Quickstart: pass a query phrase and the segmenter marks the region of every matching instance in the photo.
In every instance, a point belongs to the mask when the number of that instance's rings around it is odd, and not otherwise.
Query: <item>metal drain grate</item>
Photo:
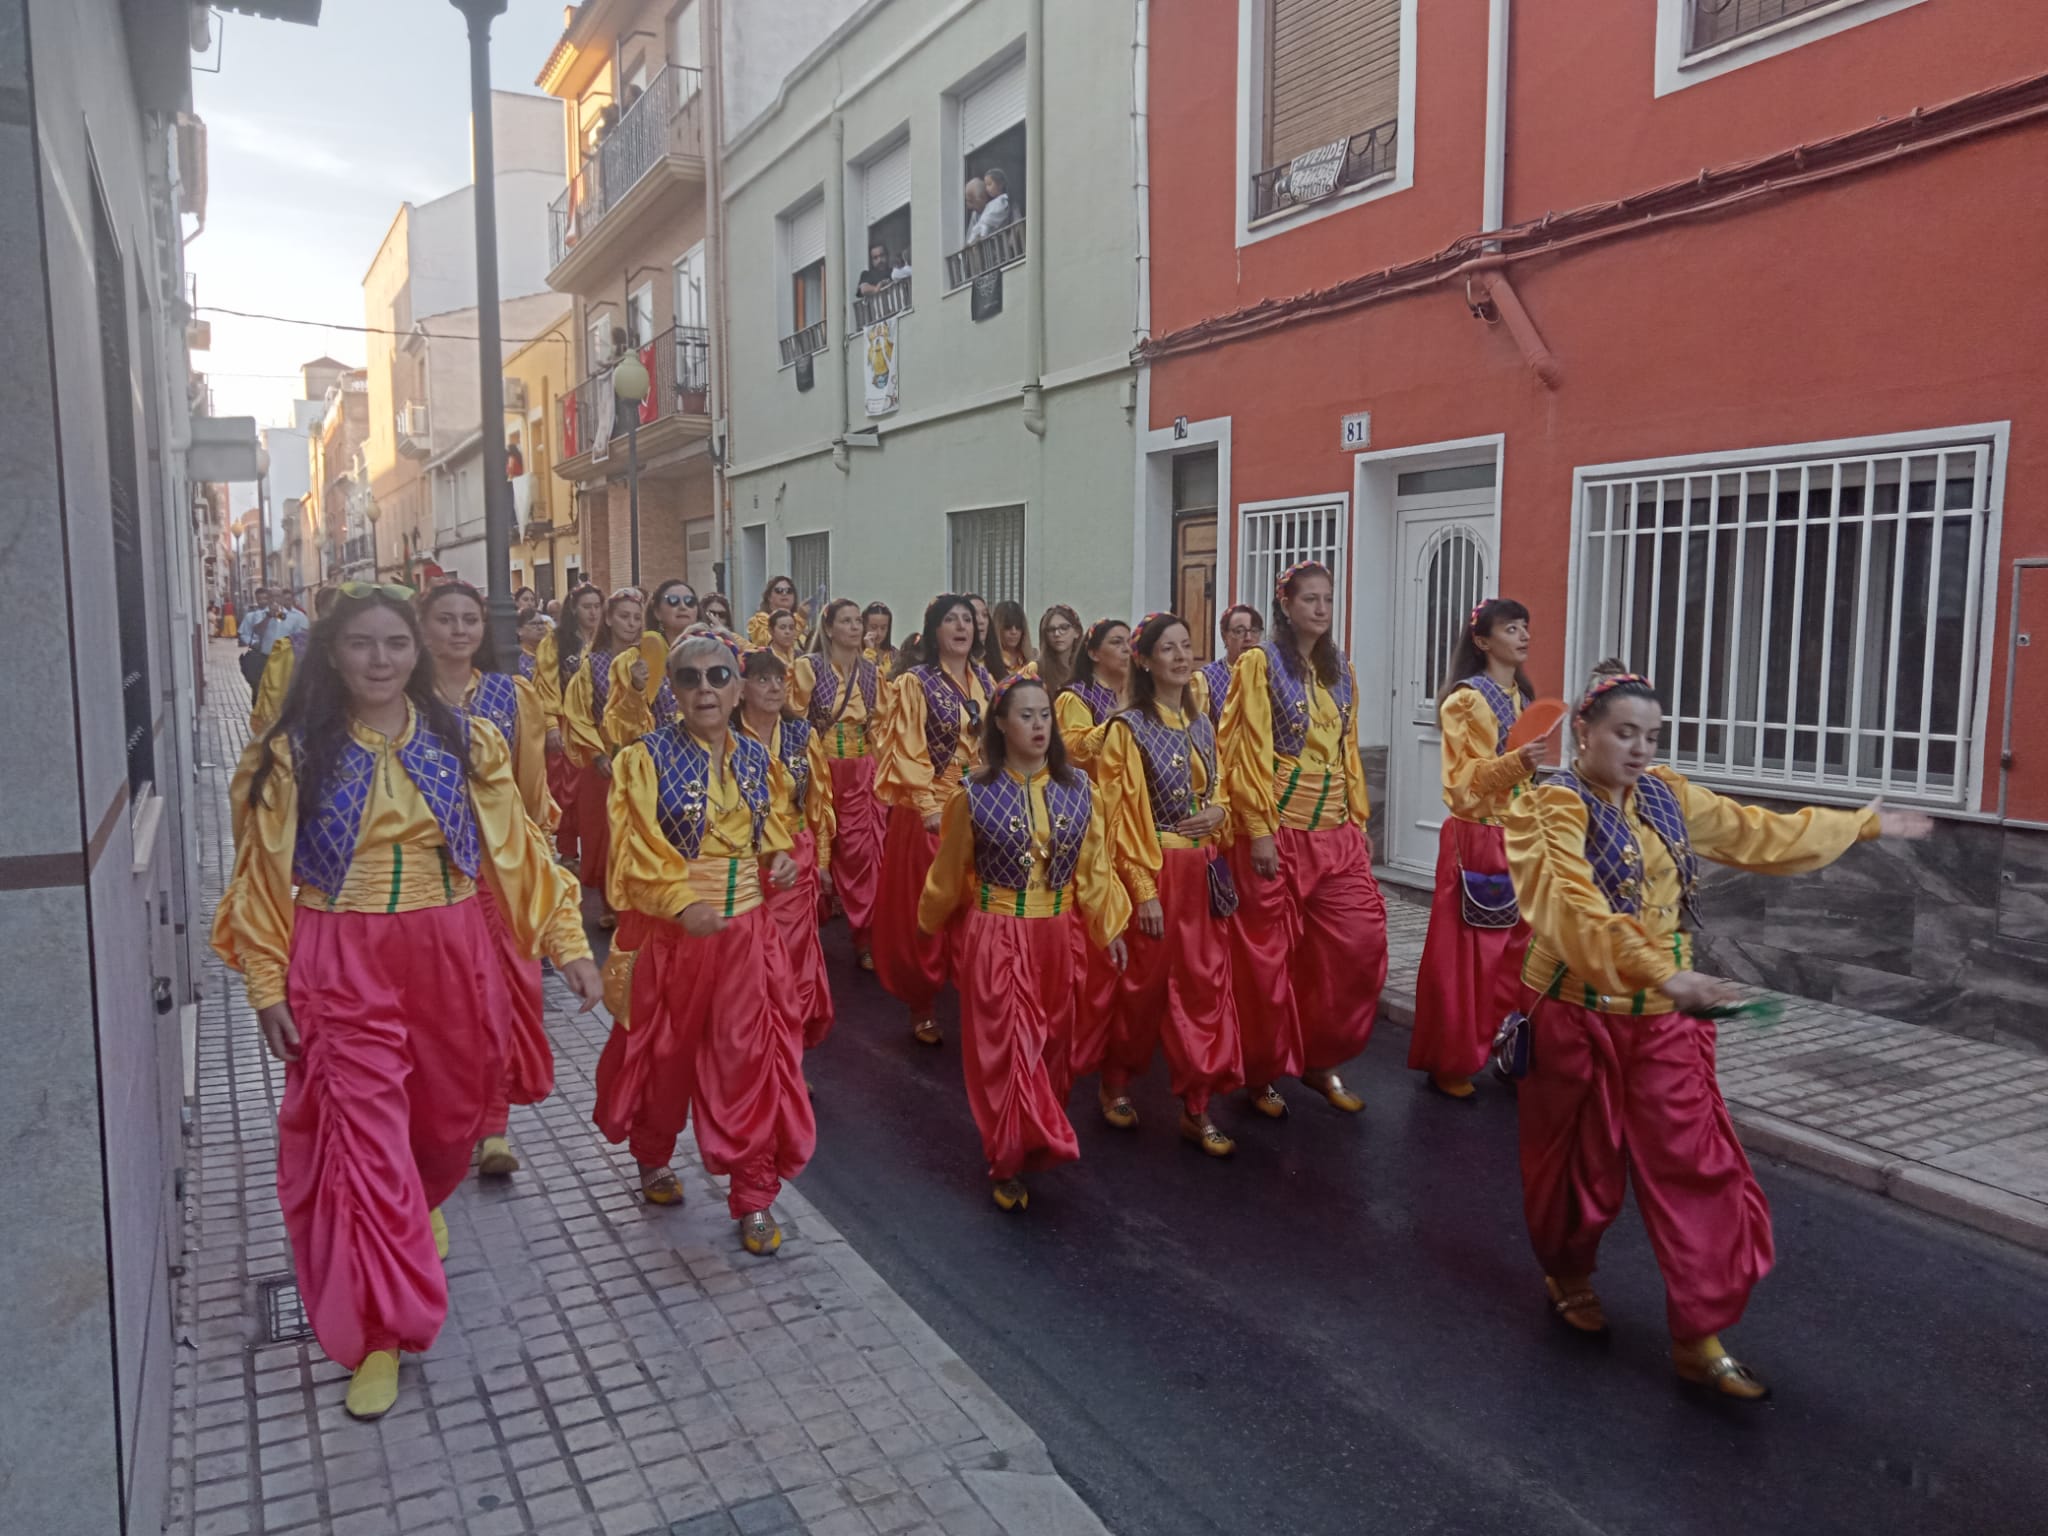
[[[296,1281],[289,1277],[279,1277],[259,1282],[265,1333],[263,1342],[267,1344],[290,1342],[311,1338],[312,1331]]]

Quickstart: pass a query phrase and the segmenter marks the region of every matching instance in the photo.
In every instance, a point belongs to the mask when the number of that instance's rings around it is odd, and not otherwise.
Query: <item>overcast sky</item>
[[[318,28],[216,12],[214,55],[195,59],[195,108],[209,128],[209,188],[206,230],[186,251],[202,304],[324,321],[363,324],[362,278],[401,203],[439,196],[470,181],[466,23],[447,0],[326,0]],[[209,314],[213,348],[192,360],[212,380],[217,415],[253,415],[261,425],[289,424],[299,364],[327,354],[356,366],[366,358],[362,335]],[[493,27],[493,85],[537,93],[533,81],[561,30],[562,0],[514,0]]]

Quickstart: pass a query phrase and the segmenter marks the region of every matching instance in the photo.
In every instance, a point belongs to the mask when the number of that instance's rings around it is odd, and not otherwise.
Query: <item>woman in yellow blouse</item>
[[[419,598],[426,666],[437,697],[459,716],[489,720],[510,747],[514,774],[526,812],[544,837],[552,833],[560,816],[547,787],[544,747],[545,727],[531,683],[498,669],[490,635],[486,598],[470,583],[456,580],[441,583]],[[478,892],[505,970],[511,1001],[505,1062],[480,1126],[476,1169],[484,1176],[507,1177],[522,1166],[508,1138],[510,1104],[540,1104],[553,1089],[554,1063],[545,1027],[540,965],[517,941],[484,886]]]
[[[802,624],[796,614],[778,611],[769,618],[768,639],[762,644],[782,661],[786,670],[793,668],[798,658],[799,644],[802,637]]]
[[[759,610],[750,617],[747,629],[747,641],[757,647],[770,645],[772,636],[771,625],[775,613],[784,612],[795,614],[800,628],[808,616],[801,611],[796,588],[790,577],[782,576],[771,580],[764,589]]]
[[[915,1039],[932,1047],[943,1041],[932,1015],[937,995],[951,975],[949,948],[942,938],[919,932],[917,913],[939,837],[942,814],[979,758],[984,714],[995,685],[972,655],[975,635],[973,609],[965,596],[948,593],[932,600],[925,613],[921,654],[934,658],[900,675],[892,685],[876,772],[876,794],[889,810],[872,939],[876,973],[884,988],[907,1006]]]
[[[619,650],[613,655],[602,723],[604,737],[614,752],[636,741],[658,725],[672,724],[680,709],[666,676],[666,655],[677,641],[698,627],[699,601],[688,583],[674,578],[657,586],[646,611],[653,626],[632,648]]]
[[[789,681],[789,702],[803,713],[824,757],[834,813],[834,830],[830,846],[833,894],[847,918],[859,966],[873,970],[872,933],[884,842],[884,814],[875,792],[875,770],[885,686],[877,663],[863,654],[863,619],[857,602],[838,598],[822,611],[820,652],[798,659]]]
[[[1035,662],[1036,654],[1030,642],[1029,622],[1021,603],[1006,599],[995,604],[991,614],[992,640],[990,644],[992,675],[996,675],[1000,664],[1000,678],[1006,678],[1024,670]]]
[[[546,951],[588,1008],[603,990],[578,921],[572,887],[522,805],[505,737],[485,718],[460,719],[434,695],[408,588],[350,583],[321,623],[275,727],[245,752],[234,785],[236,860],[212,930],[213,948],[243,978],[270,1052],[288,1065],[278,1127],[279,1199],[306,1311],[324,1351],[355,1373],[345,1401],[351,1415],[376,1418],[396,1401],[399,1352],[425,1352],[447,1315],[446,1228],[438,1208],[467,1175],[477,1130],[505,1059],[506,982],[477,891],[486,888],[524,952]]]
[[[1528,930],[1514,903],[1500,822],[1508,799],[1520,792],[1542,760],[1546,744],[1536,741],[1510,753],[1506,740],[1522,708],[1536,697],[1524,671],[1530,644],[1529,610],[1514,599],[1494,598],[1476,604],[1455,648],[1438,696],[1443,801],[1449,813],[1441,825],[1433,904],[1419,972],[1408,1067],[1424,1072],[1433,1091],[1459,1102],[1477,1102],[1471,1078],[1485,1065],[1498,1026],[1516,1007]]]
[[[1277,580],[1271,638],[1242,654],[1234,668],[1219,737],[1224,793],[1234,820],[1230,861],[1240,903],[1234,935],[1234,978],[1252,1106],[1272,1119],[1289,1113],[1274,1080],[1295,1075],[1339,1110],[1356,1114],[1364,1105],[1338,1078],[1336,1068],[1362,1051],[1370,1038],[1388,968],[1385,911],[1365,830],[1370,808],[1354,729],[1356,684],[1350,663],[1333,643],[1334,583],[1327,566],[1304,561]]]
[[[772,760],[773,814],[782,821],[799,877],[789,889],[771,894],[767,902],[787,945],[793,994],[803,1023],[805,1048],[818,1047],[830,1031],[834,1018],[833,1000],[819,932],[822,897],[834,886],[832,853],[836,824],[833,785],[824,747],[806,719],[790,710],[787,670],[771,650],[753,650],[743,656],[741,702],[731,721],[736,731],[766,747]]]
[[[273,644],[253,693],[249,729],[252,738],[263,735],[276,722],[298,661],[308,642],[310,631],[300,631],[285,641]],[[314,601],[315,621],[331,612],[337,594],[335,588],[324,588],[316,594]]]
[[[581,826],[584,812],[575,795],[581,772],[566,751],[567,734],[565,693],[589,649],[596,644],[603,624],[604,598],[597,588],[585,582],[571,591],[565,604],[563,621],[536,646],[534,676],[536,694],[548,726],[545,747],[550,788],[561,814],[555,844],[563,859],[575,864],[580,856]]]
[[[1228,1157],[1235,1147],[1210,1118],[1210,1100],[1243,1086],[1242,1050],[1232,982],[1230,938],[1232,899],[1226,869],[1218,863],[1229,825],[1218,772],[1214,729],[1191,697],[1196,658],[1190,629],[1176,614],[1154,614],[1143,621],[1135,638],[1132,706],[1114,717],[1102,740],[1095,775],[1105,806],[1113,863],[1134,907],[1134,928],[1100,1089],[1103,1112],[1112,1125],[1137,1124],[1127,1085],[1148,1068],[1155,1047],[1163,1042],[1174,1093],[1182,1101],[1181,1134],[1211,1156]]]
[[[1932,824],[1924,814],[1886,811],[1877,801],[1859,811],[1813,809],[1780,815],[1725,799],[1653,764],[1664,716],[1652,683],[1607,662],[1576,708],[1572,768],[1540,781],[1506,805],[1506,851],[1517,897],[1533,931],[1523,971],[1529,1066],[1517,1096],[1525,1215],[1551,1303],[1560,1319],[1580,1332],[1604,1331],[1604,1312],[1590,1284],[1601,1239],[1618,1215],[1630,1182],[1664,1278],[1674,1366],[1683,1378],[1741,1400],[1767,1396],[1763,1383],[1724,1349],[1717,1334],[1737,1321],[1774,1256],[1769,1211],[1734,1132],[1714,1072],[1715,1025],[1701,1014],[1740,999],[1733,985],[1692,970],[1693,897],[1701,858],[1759,873],[1796,874],[1823,868],[1860,840],[1925,836]]]
[[[930,937],[953,934],[963,1030],[962,1059],[969,1101],[985,1149],[994,1202],[1006,1212],[1029,1205],[1020,1174],[1078,1158],[1079,1151],[1058,1078],[1076,993],[1074,924],[1122,971],[1130,904],[1111,869],[1100,806],[1086,777],[1067,765],[1046,689],[1036,677],[1023,673],[996,688],[982,731],[983,765],[944,808],[940,838],[917,909],[918,928]]]
[[[611,758],[621,745],[605,733],[604,724],[611,693],[614,661],[621,655],[636,654],[644,631],[644,606],[641,593],[633,587],[617,589],[603,605],[603,627],[564,688],[562,715],[568,758],[578,771],[576,801],[579,820],[579,875],[584,889],[602,895],[607,888],[609,825],[607,801],[612,769]],[[607,905],[598,921],[609,928],[614,916]]]
[[[686,637],[669,653],[668,677],[683,713],[618,754],[611,797],[610,901],[623,916],[606,969],[614,1027],[598,1063],[595,1123],[608,1140],[628,1143],[650,1204],[681,1204],[685,1192],[670,1166],[677,1136],[694,1111],[697,1142],[707,1172],[730,1176],[728,1207],[747,1252],[772,1254],[783,1241],[771,1209],[783,1181],[801,1172],[815,1147],[815,1126],[802,1077],[803,1024],[793,1000],[786,944],[764,902],[764,886],[787,891],[799,876],[788,849],[789,824],[773,811],[774,763],[765,747],[730,730],[741,687],[737,657],[722,639],[706,634]]]
[[[1075,609],[1063,604],[1054,604],[1042,614],[1038,629],[1037,671],[1055,700],[1072,680],[1080,651],[1084,627]]]
[[[893,639],[893,613],[887,604],[875,600],[860,611],[863,629],[861,654],[876,666],[881,678],[886,681],[893,677],[896,669],[896,648]],[[821,625],[821,638],[829,629],[829,625]]]

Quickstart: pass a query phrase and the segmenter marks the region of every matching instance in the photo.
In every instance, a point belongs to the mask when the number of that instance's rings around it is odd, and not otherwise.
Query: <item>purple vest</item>
[[[1460,686],[1467,687],[1478,693],[1493,712],[1497,722],[1496,755],[1503,755],[1507,750],[1508,739],[1517,714],[1514,700],[1488,675],[1482,673],[1464,680]]]
[[[1589,810],[1585,849],[1589,865],[1615,913],[1639,914],[1642,895],[1642,859],[1639,845],[1624,812],[1587,787],[1570,771],[1562,771],[1549,776],[1545,783],[1560,785],[1576,792]],[[1664,843],[1677,868],[1681,884],[1681,903],[1697,928],[1697,912],[1693,905],[1698,866],[1680,804],[1671,788],[1653,774],[1644,774],[1634,789],[1637,810]]]
[[[804,809],[811,781],[811,766],[809,756],[812,729],[808,721],[784,719],[778,733],[779,759],[794,781],[794,804],[799,813]]]
[[[652,705],[652,712],[657,726],[668,726],[680,719],[681,711],[679,702],[668,679],[664,677]]]
[[[1206,683],[1208,695],[1208,716],[1212,726],[1220,724],[1226,699],[1231,670],[1229,662],[1219,657],[1199,670]]]
[[[710,753],[686,729],[675,725],[651,732],[642,740],[655,765],[657,777],[657,819],[665,838],[686,860],[698,857],[705,826],[709,789]],[[752,812],[754,851],[758,853],[770,800],[770,760],[766,747],[750,738],[735,735],[728,737],[728,760],[740,786],[741,796]]]
[[[305,655],[310,639],[310,630],[303,630],[295,633],[288,637],[293,650],[295,663]]]
[[[1204,715],[1192,714],[1186,729],[1177,729],[1161,723],[1142,710],[1133,708],[1114,717],[1130,729],[1139,750],[1156,830],[1166,831],[1203,808],[1192,784],[1192,757],[1198,754],[1205,767],[1212,791],[1218,780],[1214,728]]]
[[[981,883],[1019,890],[1026,887],[1035,859],[1032,834],[1035,811],[1026,786],[1005,771],[986,784],[972,776],[965,785],[974,838],[976,876]],[[1092,804],[1091,788],[1086,776],[1076,772],[1067,784],[1048,778],[1044,794],[1052,822],[1045,882],[1051,890],[1062,890],[1072,881],[1089,824]]]
[[[1307,678],[1295,674],[1275,641],[1267,640],[1261,646],[1267,657],[1275,747],[1279,756],[1298,757],[1306,745],[1309,723],[1309,699]],[[1342,736],[1350,734],[1355,694],[1352,671],[1348,658],[1340,656],[1340,676],[1330,691],[1340,710]]]
[[[819,731],[830,728],[840,713],[838,706],[839,679],[828,657],[822,652],[811,656],[815,683],[808,710],[809,723]],[[874,663],[863,657],[856,659],[851,684],[858,688],[864,701],[869,721],[873,721],[877,707],[879,672]]]
[[[1073,694],[1082,700],[1089,710],[1094,724],[1099,726],[1117,712],[1118,700],[1113,690],[1098,682],[1070,682],[1063,691]]]
[[[516,748],[517,732],[517,694],[514,678],[504,673],[482,673],[468,703],[461,708],[460,713],[487,720],[497,728],[509,749]]]
[[[515,661],[516,676],[531,682],[535,676],[537,658],[532,654],[522,650]]]
[[[353,858],[376,769],[376,755],[350,736],[340,752],[317,807],[300,804],[293,865],[294,882],[333,897],[341,891]],[[416,718],[412,736],[396,753],[401,766],[426,802],[442,834],[450,861],[466,876],[474,880],[480,867],[479,836],[459,758],[421,720]],[[295,772],[304,771],[303,737],[293,739]]]
[[[922,687],[927,704],[925,733],[928,757],[935,776],[943,774],[950,765],[959,748],[966,701],[940,665],[933,664],[917,667],[913,673]],[[993,695],[993,680],[979,662],[972,662],[972,675],[981,682],[985,695]]]
[[[608,650],[593,650],[587,655],[591,674],[594,720],[601,725],[609,694],[611,668],[613,653]]]

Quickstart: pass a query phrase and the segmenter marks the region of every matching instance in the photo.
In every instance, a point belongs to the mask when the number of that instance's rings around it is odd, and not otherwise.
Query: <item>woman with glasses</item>
[[[771,641],[771,620],[779,611],[796,614],[799,631],[807,616],[801,610],[797,590],[789,576],[773,578],[764,589],[759,610],[750,618],[747,629],[747,640],[754,646],[768,646]]]
[[[552,633],[553,622],[536,607],[520,617],[518,632],[520,650],[514,661],[514,674],[531,685],[536,679],[540,644]]]
[[[1064,1107],[1065,1088],[1059,1068],[1075,1002],[1077,930],[1083,943],[1102,949],[1113,973],[1124,966],[1129,903],[1110,866],[1101,806],[1087,778],[1067,764],[1045,685],[1027,672],[995,688],[980,734],[983,764],[945,805],[937,849],[919,900],[919,931],[937,941],[951,935],[961,996],[962,1060],[969,1101],[983,1143],[994,1203],[1005,1212],[1029,1206],[1021,1174],[1079,1158],[1078,1143]]]
[[[487,603],[482,593],[466,581],[452,580],[432,588],[418,600],[425,655],[423,662],[437,698],[465,720],[487,719],[510,748],[514,779],[528,816],[545,839],[560,817],[548,791],[544,747],[545,723],[532,685],[499,669],[490,636]],[[507,1177],[522,1165],[509,1140],[509,1106],[540,1104],[554,1086],[554,1061],[545,1026],[540,965],[515,937],[486,887],[477,893],[495,941],[511,1001],[504,1064],[478,1130],[477,1169],[482,1176]]]
[[[644,606],[641,592],[629,586],[615,591],[603,606],[603,628],[565,688],[563,706],[569,756],[579,772],[576,793],[579,819],[580,879],[586,892],[597,892],[601,906],[600,927],[611,928],[615,918],[609,907],[603,907],[609,839],[608,798],[616,743],[605,733],[604,723],[611,694],[614,660],[623,655],[636,655],[644,628]]]
[[[609,894],[623,917],[607,967],[607,998],[616,1022],[598,1064],[595,1123],[608,1140],[627,1143],[639,1168],[642,1193],[652,1205],[680,1204],[685,1192],[671,1165],[677,1136],[694,1111],[696,1139],[707,1173],[729,1176],[728,1208],[748,1253],[773,1254],[783,1239],[771,1211],[783,1181],[801,1172],[815,1148],[815,1125],[802,1077],[803,1027],[793,997],[786,946],[764,901],[764,887],[787,891],[799,876],[786,844],[788,825],[773,813],[774,759],[762,744],[733,732],[730,722],[741,691],[737,657],[722,639],[705,634],[685,637],[669,654],[668,677],[683,713],[619,754],[611,806],[614,846]]]
[[[633,650],[617,652],[612,661],[603,722],[605,735],[615,750],[638,740],[656,726],[671,723],[680,711],[664,670],[668,650],[699,622],[699,603],[693,588],[679,579],[670,579],[656,589],[647,614],[652,627]]]
[[[805,714],[825,761],[836,819],[830,854],[833,893],[846,916],[860,968],[874,970],[872,936],[884,841],[884,815],[875,791],[876,756],[885,685],[877,663],[863,652],[864,615],[852,599],[830,601],[822,612],[820,651],[798,660],[790,682],[790,702]]]
[[[1065,605],[1053,605],[1041,617],[1038,632],[1037,673],[1045,682],[1051,696],[1056,699],[1073,679],[1085,628],[1075,610]]]
[[[704,623],[728,632],[735,632],[734,616],[730,602],[725,593],[715,592],[701,599],[700,611]]]
[[[550,789],[562,815],[555,842],[558,852],[568,862],[577,863],[581,852],[580,835],[584,812],[575,795],[581,772],[567,752],[568,727],[565,695],[587,652],[596,642],[603,624],[604,598],[597,588],[584,582],[571,590],[566,601],[563,620],[535,649],[535,689],[548,727],[545,745]]]
[[[1131,632],[1127,621],[1106,617],[1092,625],[1076,648],[1073,676],[1055,696],[1055,708],[1067,759],[1092,776],[1098,747],[1109,721],[1129,706],[1131,679]],[[1094,1074],[1103,1066],[1116,1024],[1120,978],[1101,953],[1078,942],[1078,978],[1083,992],[1073,1016],[1071,1079]],[[1120,1093],[1103,1097],[1104,1118],[1117,1129],[1136,1128],[1137,1114],[1128,1097]]]
[[[287,1064],[278,1124],[278,1198],[307,1315],[324,1352],[354,1373],[344,1404],[356,1418],[379,1418],[397,1399],[399,1353],[425,1353],[445,1320],[447,1228],[438,1209],[467,1174],[478,1127],[503,1065],[508,1004],[503,970],[477,891],[486,888],[524,953],[546,952],[588,1008],[603,990],[579,924],[570,878],[555,865],[521,800],[506,739],[487,718],[461,718],[435,695],[409,588],[350,582],[319,625],[276,724],[244,753],[234,787],[236,857],[211,933],[215,952],[244,978],[270,1054]]]
[[[1312,561],[1291,566],[1277,581],[1271,638],[1242,654],[1233,672],[1219,737],[1224,792],[1234,821],[1230,861],[1239,900],[1232,967],[1253,1109],[1276,1120],[1289,1112],[1275,1079],[1294,1075],[1342,1113],[1358,1114],[1364,1102],[1341,1082],[1336,1069],[1363,1051],[1370,1037],[1388,967],[1385,906],[1374,878],[1366,830],[1370,807],[1355,734],[1356,682],[1350,662],[1334,643],[1334,582],[1328,567]]]
[[[1245,604],[1236,604],[1225,611],[1220,626],[1224,649],[1223,655],[1200,668],[1191,684],[1193,705],[1205,712],[1213,725],[1220,725],[1232,670],[1240,655],[1263,642],[1265,622],[1257,609]]]
[[[982,721],[995,684],[974,656],[974,610],[967,596],[946,593],[928,604],[922,630],[924,653],[933,659],[901,675],[894,683],[876,773],[876,792],[889,811],[874,925],[873,953],[878,980],[908,1009],[914,1039],[930,1047],[943,1043],[933,1017],[934,1001],[950,976],[949,949],[943,937],[920,932],[917,915],[940,832],[942,814],[980,755]]]

